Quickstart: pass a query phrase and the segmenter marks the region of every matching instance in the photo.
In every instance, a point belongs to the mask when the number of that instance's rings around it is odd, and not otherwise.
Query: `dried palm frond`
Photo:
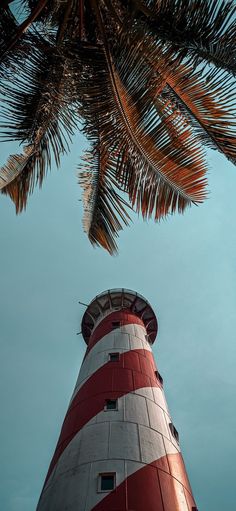
[[[45,159],[45,153],[47,153],[47,149],[40,147],[40,158],[39,155],[39,151],[33,146],[27,146],[22,154],[11,155],[8,160],[6,165],[0,171],[0,189],[2,189],[2,193],[9,195],[15,204],[17,213],[26,207],[28,195],[33,192],[35,181],[41,187],[46,168],[46,164],[45,160],[49,156],[47,155]]]
[[[225,155],[232,163],[236,164],[236,95],[235,86],[230,77],[223,74],[221,70],[211,73],[211,71],[197,72],[193,72],[184,66],[177,68],[175,75],[167,77],[167,85],[163,93],[164,97],[170,99],[182,113],[187,121],[193,125],[196,132],[205,145],[213,149],[217,149]]]
[[[16,204],[16,210],[21,211],[26,205],[28,193],[32,193],[35,182],[41,186],[46,172],[51,165],[51,151],[58,167],[60,163],[60,156],[68,150],[77,116],[73,102],[73,87],[70,83],[70,63],[53,49],[49,44],[45,42],[47,51],[37,50],[25,63],[23,77],[19,71],[17,79],[12,84],[7,81],[3,83],[1,91],[3,98],[2,115],[8,120],[6,124],[2,123],[2,133],[6,140],[13,139],[28,145],[24,154],[11,156],[8,162],[0,171],[1,184],[0,189],[4,187],[4,193],[9,194]]]
[[[128,197],[132,207],[141,212],[144,218],[154,215],[155,220],[176,211],[183,212],[188,205],[203,202],[205,195],[207,165],[205,161],[204,145],[218,149],[235,165],[236,148],[235,113],[236,104],[235,85],[236,61],[235,39],[236,33],[236,7],[234,1],[220,0],[20,0],[25,10],[25,18],[17,20],[6,3],[2,10],[0,44],[1,108],[3,137],[8,140],[16,140],[25,147],[22,154],[12,155],[0,172],[0,188],[14,200],[18,212],[25,207],[28,195],[36,183],[41,184],[53,158],[58,166],[61,154],[67,151],[79,118],[92,148],[87,155],[87,164],[82,166],[80,181],[84,190],[85,217],[84,227],[92,243],[102,245],[111,253],[115,252],[118,232],[129,220],[124,194]]]
[[[189,56],[191,54],[193,61],[203,59],[231,72],[236,74],[236,49],[235,45],[236,31],[236,5],[234,0],[157,0],[153,2],[143,2],[139,0],[133,0],[129,3],[132,10],[135,10],[138,17],[145,21],[149,30],[160,40],[172,43],[176,49],[185,49],[185,54]]]
[[[84,229],[92,243],[97,245],[99,244],[108,250],[111,254],[117,252],[117,246],[115,241],[118,231],[122,229],[122,225],[128,225],[129,216],[127,212],[128,204],[117,191],[117,186],[115,178],[115,171],[110,160],[109,155],[105,151],[103,146],[101,151],[98,141],[85,156],[84,159],[86,163],[81,167],[81,171],[79,177],[79,181],[83,189],[84,209],[84,217],[83,221]]]
[[[219,68],[207,66],[199,66],[196,70],[191,63],[191,59],[182,64],[182,53],[174,51],[169,45],[157,44],[150,35],[145,37],[144,28],[139,47],[138,42],[140,38],[140,26],[138,31],[130,29],[130,39],[127,46],[125,35],[123,34],[119,51],[116,55],[116,62],[119,66],[123,82],[129,91],[135,92],[135,87],[139,88],[137,94],[139,105],[144,104],[149,99],[155,103],[163,99],[177,115],[182,116],[183,122],[193,129],[198,138],[208,147],[219,150],[235,165],[236,147],[236,93],[234,81],[230,75]],[[134,75],[139,77],[138,83],[133,78],[132,82],[127,71],[132,60]],[[147,81],[142,80],[143,74]]]
[[[84,77],[85,82],[84,93],[89,98],[87,102],[83,101],[84,107],[82,113],[85,120],[85,133],[91,138],[95,136],[96,125],[94,119],[99,120],[100,145],[109,153],[109,159],[116,172],[116,178],[121,187],[129,193],[132,204],[142,211],[144,217],[149,216],[155,207],[155,219],[177,210],[182,211],[193,201],[202,201],[204,196],[203,188],[205,183],[204,178],[205,169],[203,161],[203,155],[198,141],[192,135],[188,128],[183,126],[181,118],[174,117],[169,105],[159,102],[159,119],[157,115],[157,109],[158,97],[156,101],[156,108],[151,110],[148,101],[148,110],[146,116],[140,114],[133,99],[125,90],[115,70],[108,66],[105,51],[101,48],[96,50],[96,72],[93,76],[92,71],[88,69],[88,76]],[[94,50],[87,49],[86,54],[87,67],[93,56]],[[82,82],[79,90],[83,91]],[[161,118],[166,120],[162,125]]]

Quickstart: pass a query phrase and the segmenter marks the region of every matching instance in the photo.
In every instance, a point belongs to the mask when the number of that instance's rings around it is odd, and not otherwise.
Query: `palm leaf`
[[[202,202],[205,196],[204,188],[206,183],[204,176],[206,170],[204,164],[202,151],[199,143],[192,135],[190,130],[183,126],[182,120],[174,117],[172,112],[167,104],[158,105],[162,121],[157,116],[157,100],[154,108],[149,112],[145,125],[141,120],[137,110],[116,77],[117,94],[122,105],[127,124],[132,132],[132,143],[126,144],[123,136],[126,158],[122,160],[119,170],[119,178],[122,183],[124,179],[133,205],[136,204],[137,210],[141,210],[144,217],[149,216],[155,211],[155,220],[177,210],[181,212],[192,203]]]
[[[135,30],[129,27],[129,40],[127,45],[127,33],[123,33],[119,50],[115,56],[124,82],[132,94],[137,87],[139,105],[143,102],[146,109],[145,101],[149,98],[153,98],[156,105],[162,98],[165,103],[169,103],[171,109],[178,115],[182,115],[183,123],[193,127],[195,133],[207,146],[220,151],[235,164],[236,146],[236,122],[235,118],[236,98],[234,83],[231,76],[216,68],[199,67],[196,71],[188,61],[181,65],[182,57],[178,52],[172,50],[169,45],[157,44],[150,36],[146,37],[140,28]],[[133,68],[132,81],[128,70],[132,61]],[[145,75],[146,81],[141,77]]]
[[[144,21],[148,30],[160,40],[163,42],[170,42],[175,48],[184,50],[184,54],[192,57],[192,63],[196,59],[197,64],[202,59],[212,63],[219,67],[235,74],[236,72],[236,50],[235,46],[236,30],[236,22],[235,18],[236,10],[235,0],[158,0],[152,3],[135,0],[132,3],[132,9],[136,9],[136,16]]]
[[[145,120],[141,115],[133,100],[122,84],[118,74],[111,65],[107,65],[106,56],[102,48],[97,50],[95,76],[89,69],[84,90],[89,100],[83,102],[84,107],[82,113],[86,120],[85,131],[89,137],[94,136],[93,123],[94,118],[99,119],[101,145],[102,143],[109,149],[110,157],[113,161],[118,181],[129,194],[133,205],[142,204],[141,208],[144,216],[153,210],[153,203],[155,199],[155,214],[156,218],[178,209],[182,211],[192,202],[202,201],[204,196],[203,188],[205,184],[204,176],[205,170],[201,149],[198,142],[193,139],[190,131],[181,124],[181,120],[174,119],[171,111],[161,103],[162,117],[166,119],[166,131],[163,127],[160,120],[157,116],[157,109],[148,110]],[[91,57],[91,51],[87,50],[86,62],[95,61],[95,56]],[[175,135],[175,144],[169,136],[171,125]],[[147,196],[145,188],[150,198],[150,208],[146,203]],[[139,187],[140,193],[136,193]]]
[[[85,232],[86,232],[92,244],[101,245],[112,254],[117,251],[117,245],[114,239],[118,236],[118,231],[122,229],[124,225],[128,225],[129,216],[126,210],[128,205],[123,198],[117,193],[117,183],[115,183],[115,173],[112,164],[109,160],[109,155],[104,148],[100,149],[98,141],[85,156],[86,165],[81,166],[81,171],[79,177],[79,181],[83,189],[84,215],[83,223]]]
[[[123,178],[128,189],[133,206],[137,199],[138,210],[141,209],[144,216],[151,214],[155,203],[155,219],[177,209],[181,211],[192,202],[202,202],[204,195],[203,188],[206,181],[203,177],[205,170],[203,162],[203,154],[198,141],[194,136],[190,128],[173,105],[168,101],[163,100],[160,94],[166,83],[166,74],[179,65],[179,58],[169,48],[158,45],[152,40],[144,38],[140,39],[140,28],[133,30],[129,26],[129,31],[124,30],[112,51],[117,69],[112,71],[113,65],[110,66],[116,103],[120,105],[120,111],[128,129],[123,139],[133,140],[133,146],[123,152],[127,154],[121,158],[122,164],[118,166],[123,172]],[[151,61],[158,61],[158,73],[146,58],[146,54],[143,47],[145,43],[148,48],[148,54]],[[132,74],[129,72],[132,62]],[[106,122],[104,118],[102,125]]]
[[[11,71],[13,71],[14,63],[20,60],[22,61],[25,54],[25,51],[29,51],[29,44],[26,49],[27,42],[27,38],[25,36],[18,41],[14,49],[14,51],[10,52],[7,51],[8,46],[10,41],[14,39],[17,33],[18,28],[18,24],[14,16],[8,7],[0,8],[0,75],[1,79],[8,76]]]
[[[26,204],[28,193],[33,191],[33,182],[41,184],[47,170],[51,164],[51,151],[58,166],[60,162],[60,156],[67,151],[69,142],[75,126],[76,114],[75,108],[72,103],[73,86],[67,82],[71,81],[71,69],[66,59],[56,53],[52,47],[47,43],[46,57],[44,52],[38,49],[30,57],[24,67],[24,76],[18,75],[17,80],[13,83],[6,81],[2,87],[3,101],[2,112],[4,116],[11,119],[3,128],[3,136],[7,139],[13,139],[30,146],[31,156],[28,160],[28,154],[12,156],[2,171],[5,180],[2,180],[2,186],[5,190],[15,200],[17,212],[21,210]],[[21,173],[25,185],[21,185]],[[17,187],[21,188],[20,193],[16,192]],[[15,166],[15,183],[13,178]]]
[[[211,148],[217,149],[221,152],[231,161],[235,164],[236,160],[236,94],[234,84],[229,76],[225,76],[220,69],[213,74],[209,71],[201,72],[203,71],[194,72],[185,66],[177,68],[175,73],[167,78],[167,86],[164,92],[165,97],[170,99],[182,113],[187,121],[193,125],[197,133],[205,144]]]
[[[181,65],[182,58],[168,47],[163,54],[164,60],[157,55],[158,45],[154,47],[155,52],[153,55],[150,50],[152,46],[151,39],[143,40],[141,51],[137,51],[137,42],[135,38],[133,44],[136,57],[140,62],[143,58],[151,69],[155,71],[155,75],[152,80],[152,94],[161,97],[166,101],[170,103],[172,109],[183,116],[183,123],[193,127],[195,133],[206,146],[218,150],[224,154],[232,163],[236,164],[236,98],[235,85],[231,76],[220,69],[200,66],[196,71],[188,61]]]
[[[17,213],[21,212],[26,207],[28,195],[33,192],[35,182],[39,182],[39,186],[41,186],[45,172],[45,158],[42,151],[40,157],[39,157],[38,153],[33,146],[27,146],[23,154],[11,155],[8,160],[6,165],[0,169],[0,189],[3,194],[9,195],[15,204]]]
[[[0,172],[0,187],[15,201],[17,212],[25,207],[28,195],[32,192],[35,184],[41,185],[53,158],[59,166],[61,155],[68,150],[71,137],[79,118],[83,120],[83,130],[92,146],[80,179],[83,187],[86,214],[84,226],[92,243],[100,244],[112,253],[116,250],[116,236],[128,219],[123,193],[127,193],[132,205],[146,218],[153,214],[156,219],[176,211],[182,211],[192,203],[199,203],[205,198],[206,170],[203,145],[219,149],[235,164],[235,106],[234,77],[236,69],[235,37],[236,33],[235,6],[234,1],[218,0],[119,0],[114,1],[78,0],[21,0],[21,5],[26,6],[26,19],[18,23],[5,3],[4,17],[0,20],[1,106],[3,136],[5,140],[16,140],[25,146],[23,154],[12,155]]]

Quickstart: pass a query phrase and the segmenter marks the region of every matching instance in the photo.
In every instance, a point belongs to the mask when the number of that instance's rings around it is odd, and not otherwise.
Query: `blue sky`
[[[132,226],[121,233],[119,244],[119,255],[113,258],[101,249],[95,249],[89,244],[81,225],[82,207],[76,173],[82,149],[87,146],[83,138],[78,135],[70,157],[64,159],[61,170],[50,173],[41,191],[36,190],[29,202],[27,212],[17,217],[10,199],[0,196],[1,270],[0,314],[1,334],[1,446],[0,507],[6,511],[31,511],[35,508],[73,388],[85,349],[81,336],[77,336],[84,308],[77,301],[88,303],[96,294],[113,287],[126,287],[138,291],[151,302],[159,321],[159,335],[153,350],[164,381],[168,404],[180,436],[181,445],[199,511],[231,511],[235,506],[235,438],[236,423],[235,404],[236,376],[235,371],[236,333],[236,231],[234,225],[236,214],[236,169],[222,157],[213,152],[209,153],[210,170],[209,174],[210,194],[205,204],[188,210],[184,216],[175,216],[159,224],[145,223],[135,215]],[[2,162],[10,148],[2,145]]]

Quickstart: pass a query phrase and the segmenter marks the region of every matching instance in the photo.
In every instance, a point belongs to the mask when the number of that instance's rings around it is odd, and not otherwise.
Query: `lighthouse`
[[[137,293],[126,289],[111,289],[95,297],[86,309],[82,321],[82,332],[87,348],[71,400],[64,420],[59,438],[48,472],[38,505],[37,511],[197,511],[180,449],[178,432],[170,415],[164,395],[164,383],[155,363],[152,351],[158,328],[156,316],[151,306],[146,299]]]

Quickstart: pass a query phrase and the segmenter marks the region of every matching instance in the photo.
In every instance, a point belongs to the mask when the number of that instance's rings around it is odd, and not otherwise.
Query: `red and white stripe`
[[[159,511],[191,511],[196,508],[178,444],[172,434],[169,425],[172,421],[167,407],[162,387],[155,373],[156,367],[144,325],[141,319],[129,311],[120,310],[107,315],[95,327],[90,338],[87,351],[63,425],[56,449],[52,459],[38,506],[37,511]],[[98,481],[99,473],[116,473],[116,490],[104,493],[98,492]],[[104,406],[107,399],[118,399],[118,411],[105,411]],[[120,356],[118,361],[113,362],[109,361],[109,353],[119,352]],[[120,321],[120,328],[112,330],[113,321]]]

